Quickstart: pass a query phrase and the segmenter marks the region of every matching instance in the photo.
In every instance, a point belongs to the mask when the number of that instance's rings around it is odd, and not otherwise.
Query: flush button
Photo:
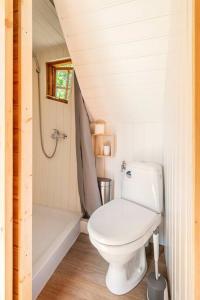
[[[132,175],[131,171],[127,171],[126,174],[127,177],[130,178],[132,177]]]

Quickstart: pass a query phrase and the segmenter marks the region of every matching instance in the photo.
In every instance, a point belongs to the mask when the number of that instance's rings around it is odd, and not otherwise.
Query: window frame
[[[69,58],[65,58],[67,59],[63,59],[47,62],[46,63],[46,98],[52,100],[63,103],[68,104],[69,101],[66,99],[61,99],[56,97],[56,87],[57,89],[56,82],[56,71],[59,70],[73,71],[75,69],[72,67],[61,67],[57,66],[56,68],[56,65],[58,65],[66,63],[72,63],[72,60]],[[64,87],[63,89],[65,89]]]

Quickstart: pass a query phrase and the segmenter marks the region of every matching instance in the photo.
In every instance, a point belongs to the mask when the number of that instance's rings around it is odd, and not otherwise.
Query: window
[[[70,100],[72,91],[72,85],[73,67],[72,62],[69,58],[64,60],[59,60],[52,62],[48,62],[46,63],[47,79],[47,98],[50,99],[66,103]]]

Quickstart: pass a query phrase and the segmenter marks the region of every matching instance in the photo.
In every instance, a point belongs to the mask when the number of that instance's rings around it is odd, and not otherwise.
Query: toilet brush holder
[[[167,282],[165,278],[164,278],[161,274],[157,280],[156,281],[155,273],[153,272],[149,275],[147,283],[147,300],[168,300],[168,291]]]
[[[160,274],[159,273],[158,267],[159,253],[159,233],[158,229],[156,229],[153,234],[153,242],[154,254],[155,272],[153,272],[149,275],[147,283],[147,300],[168,300],[168,288],[166,279]]]

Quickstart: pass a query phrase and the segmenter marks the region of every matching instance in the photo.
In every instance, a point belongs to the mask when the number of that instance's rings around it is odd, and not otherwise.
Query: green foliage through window
[[[71,96],[72,82],[72,70],[56,70],[56,98],[69,101]]]
[[[67,79],[68,75],[66,71],[58,70],[57,69],[56,76],[56,85],[57,87],[61,87],[65,88],[66,86]]]

